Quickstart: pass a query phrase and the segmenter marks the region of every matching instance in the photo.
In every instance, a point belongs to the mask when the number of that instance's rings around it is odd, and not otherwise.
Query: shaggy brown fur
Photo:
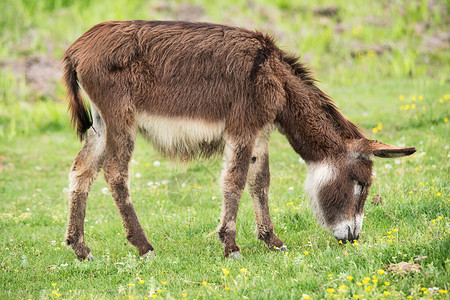
[[[270,180],[267,145],[270,132],[275,126],[287,137],[291,145],[308,163],[329,162],[348,180],[341,183],[346,189],[336,188],[337,182],[332,182],[321,190],[320,203],[328,224],[334,224],[345,216],[361,212],[368,189],[364,188],[359,201],[348,195],[353,188],[353,181],[361,182],[365,188],[369,186],[371,165],[367,158],[370,153],[381,156],[388,151],[382,144],[378,145],[366,140],[356,126],[340,114],[328,96],[317,88],[309,72],[298,60],[279,49],[270,37],[261,33],[234,27],[204,23],[149,21],[112,21],[95,25],[69,47],[64,56],[64,80],[67,87],[72,122],[81,140],[86,136],[85,145],[75,160],[70,173],[71,187],[69,222],[66,238],[79,258],[87,258],[91,250],[84,244],[83,229],[86,200],[91,185],[101,166],[127,230],[127,238],[143,256],[153,250],[140,224],[130,199],[128,169],[134,148],[137,131],[141,131],[164,155],[185,160],[224,152],[226,157],[223,176],[223,209],[222,222],[218,230],[226,256],[240,250],[235,241],[238,206],[246,182],[254,203],[259,238],[265,241],[270,248],[283,246],[283,242],[274,233],[268,205],[268,193]],[[81,101],[78,81],[91,99],[92,117]],[[390,148],[402,155],[414,153],[413,149]],[[360,158],[350,159],[355,151],[364,152]],[[183,122],[193,130],[183,132]]]

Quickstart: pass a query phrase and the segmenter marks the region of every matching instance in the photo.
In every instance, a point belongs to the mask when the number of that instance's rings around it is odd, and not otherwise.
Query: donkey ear
[[[365,153],[374,155],[378,157],[387,158],[391,158],[407,156],[411,155],[416,152],[416,148],[408,148],[398,147],[380,142],[375,140],[365,140],[364,143],[365,144],[363,148]]]

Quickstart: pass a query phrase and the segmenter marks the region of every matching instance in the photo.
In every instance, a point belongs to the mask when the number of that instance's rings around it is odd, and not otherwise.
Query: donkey
[[[158,151],[166,157],[185,161],[197,158],[207,158],[215,154],[224,154],[223,181],[223,202],[221,222],[216,231],[223,245],[225,257],[240,258],[240,249],[236,243],[236,221],[239,202],[246,184],[253,202],[257,227],[257,236],[271,249],[285,250],[286,246],[275,234],[269,211],[268,200],[270,178],[268,146],[270,133],[275,129],[284,134],[295,151],[306,161],[308,170],[305,189],[320,225],[333,232],[336,239],[344,242],[358,239],[362,226],[364,205],[372,180],[372,155],[379,157],[398,157],[414,154],[415,148],[400,148],[365,138],[359,129],[341,114],[328,96],[317,87],[308,69],[295,57],[279,49],[268,35],[240,28],[206,23],[195,23],[172,21],[109,21],[94,26],[69,47],[64,56],[64,79],[67,89],[72,126],[76,128],[78,137],[85,142],[70,170],[70,208],[66,240],[80,259],[92,259],[92,255],[84,240],[84,221],[87,196],[101,167],[123,221],[129,242],[137,248],[141,257],[154,256],[154,251],[141,226],[130,198],[129,183],[129,166],[138,132],[148,139]],[[80,93],[80,84],[89,97],[90,109],[85,106]]]

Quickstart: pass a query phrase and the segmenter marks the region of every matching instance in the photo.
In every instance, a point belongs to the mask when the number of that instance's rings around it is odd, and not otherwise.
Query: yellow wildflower
[[[412,96],[411,99],[412,101],[416,101],[417,97],[416,99],[416,96]]]
[[[240,269],[241,273],[246,274],[247,270],[246,268],[242,268]]]
[[[132,287],[136,285],[133,283],[130,283],[126,284],[130,287]]]
[[[448,291],[446,290],[441,289],[440,288],[439,293],[443,294],[447,294]]]
[[[57,285],[57,283],[52,283],[52,285],[53,287]]]
[[[372,131],[373,133],[377,133],[378,129],[377,128],[373,128]]]
[[[353,298],[358,299],[359,299],[359,297],[356,293],[355,295],[354,293]]]
[[[370,291],[371,290],[371,286],[369,286],[365,287],[366,292],[367,291]]]
[[[158,296],[155,294],[154,294],[150,297],[155,298]]]
[[[307,251],[302,252],[305,254],[303,255],[309,255],[309,252]]]
[[[129,299],[133,299],[133,295],[129,295]]]
[[[347,286],[345,285],[341,285],[340,287],[339,285],[339,290],[343,291],[347,289]]]
[[[439,100],[440,103],[443,103],[443,99],[441,97]]]
[[[230,288],[229,287],[225,287],[225,290],[229,290]]]
[[[411,106],[411,109],[415,109],[416,107],[415,103],[414,105],[413,103]]]
[[[166,282],[162,282],[163,285],[166,285],[168,283]]]
[[[380,123],[382,122],[378,123],[377,129],[380,130],[382,130],[382,123]]]
[[[329,288],[328,287],[327,292],[332,293],[336,292],[335,291],[333,288]]]
[[[355,283],[359,286],[361,286],[363,284],[360,282]]]
[[[223,271],[224,275],[228,275],[230,271],[228,269],[224,268],[222,268],[222,273]]]
[[[187,293],[182,293],[182,296],[185,297],[187,296]]]
[[[350,276],[348,276],[347,279],[351,281],[354,277]]]
[[[52,293],[54,295],[56,295],[56,290],[53,290]]]
[[[400,101],[403,101],[404,99],[404,95],[400,95],[399,98]]]
[[[144,280],[140,279],[139,278],[139,283],[142,284],[145,282]]]
[[[206,280],[205,282],[204,280],[202,283],[203,286],[206,286],[207,284]]]
[[[390,285],[390,282],[384,282],[385,285],[388,286]]]
[[[389,292],[388,291],[384,291],[383,294],[383,295],[387,295],[385,296],[389,295]]]
[[[423,96],[421,95],[418,97],[419,101],[422,101],[423,100]]]
[[[63,295],[59,293],[55,296],[60,297]]]
[[[334,274],[328,274],[328,276],[330,279],[333,275]]]
[[[385,273],[385,271],[381,269],[380,269],[379,268],[378,273],[381,275]]]
[[[158,288],[157,293],[161,293],[162,291],[163,290],[159,289]]]
[[[303,294],[302,297],[303,299],[308,300],[310,299],[310,296],[306,294]]]

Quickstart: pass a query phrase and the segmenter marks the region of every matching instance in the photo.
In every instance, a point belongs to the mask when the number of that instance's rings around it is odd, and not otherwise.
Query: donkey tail
[[[92,125],[92,119],[90,110],[85,106],[81,97],[80,90],[78,82],[77,73],[73,64],[67,54],[64,58],[63,80],[66,86],[68,100],[69,104],[68,109],[71,115],[71,124],[72,128],[76,128],[78,138],[82,141],[84,137],[86,132]]]

